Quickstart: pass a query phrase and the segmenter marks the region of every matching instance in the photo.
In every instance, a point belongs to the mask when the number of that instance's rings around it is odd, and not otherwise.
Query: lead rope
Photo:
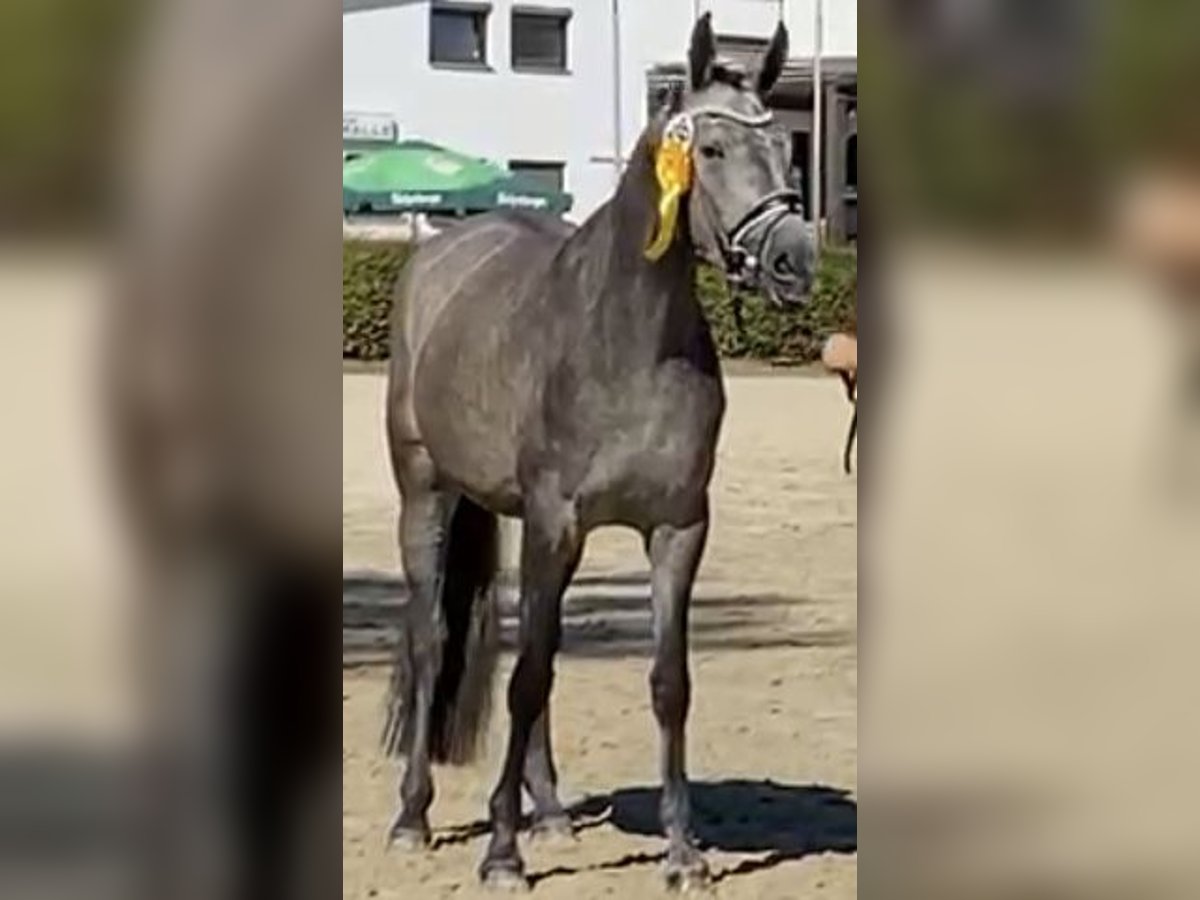
[[[730,302],[738,345],[736,350],[741,351],[746,348],[747,340],[744,319],[744,298],[737,281],[727,265],[722,265],[721,270]],[[717,229],[714,236],[718,244],[718,253],[728,260],[733,254],[727,245],[727,236]],[[712,203],[702,183],[697,181],[693,188],[700,198],[702,203],[712,211]]]
[[[731,307],[738,343],[738,350],[743,353],[747,348],[747,339],[744,320],[744,298],[737,284],[726,276],[727,291],[730,297]]]

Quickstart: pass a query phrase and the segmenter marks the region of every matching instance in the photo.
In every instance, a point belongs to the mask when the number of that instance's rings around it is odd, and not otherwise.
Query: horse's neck
[[[583,266],[583,290],[591,332],[611,347],[621,347],[632,362],[648,356],[659,359],[682,354],[694,345],[698,333],[706,328],[696,296],[694,255],[684,204],[677,223],[680,235],[657,262],[646,259],[644,248],[657,215],[657,190],[650,153],[644,140],[639,144],[615,194],[577,234],[577,252],[598,264]]]

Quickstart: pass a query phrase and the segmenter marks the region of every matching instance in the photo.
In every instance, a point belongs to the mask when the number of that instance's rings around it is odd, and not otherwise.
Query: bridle
[[[783,189],[765,196],[753,205],[728,232],[714,228],[726,278],[733,285],[740,285],[755,280],[760,270],[760,258],[766,256],[777,228],[787,215],[803,214],[803,198],[799,192],[789,189]],[[724,120],[750,128],[765,128],[773,122],[770,111],[755,115],[742,114],[725,108],[706,106],[681,114],[693,120],[704,117]],[[761,231],[763,236],[757,257],[747,246],[747,239],[757,231]]]

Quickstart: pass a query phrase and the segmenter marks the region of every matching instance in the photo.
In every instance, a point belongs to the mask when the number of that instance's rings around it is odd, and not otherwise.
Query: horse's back
[[[476,217],[462,223],[421,244],[412,254],[396,289],[392,322],[390,379],[388,405],[389,431],[394,453],[399,443],[424,443],[417,410],[418,381],[423,383],[425,395],[448,393],[451,386],[465,383],[453,373],[460,367],[480,366],[488,358],[505,356],[498,348],[509,329],[507,322],[574,229],[570,224],[549,216],[519,212],[502,212]],[[491,372],[493,382],[501,373]]]
[[[408,354],[416,355],[447,307],[456,302],[482,303],[487,301],[496,286],[510,283],[551,257],[572,232],[572,226],[557,218],[518,212],[502,212],[475,217],[447,230],[419,246],[410,258],[397,291],[392,343],[404,342]]]

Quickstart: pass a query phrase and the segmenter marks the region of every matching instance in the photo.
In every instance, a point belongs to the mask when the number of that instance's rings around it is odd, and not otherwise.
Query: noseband
[[[717,231],[718,245],[727,279],[733,284],[741,284],[756,279],[761,269],[760,258],[770,246],[775,231],[786,216],[793,214],[803,214],[803,198],[799,192],[787,188],[772,193],[757,201],[728,232]],[[702,107],[685,114],[693,120],[703,117],[720,119],[755,129],[767,127],[774,120],[770,112],[752,116],[741,114],[721,107]],[[746,243],[750,236],[760,229],[763,233],[759,256],[755,256]]]
[[[760,257],[766,256],[777,228],[787,215],[803,213],[802,197],[798,192],[786,189],[768,195],[756,203],[722,241],[721,251],[724,258],[727,276],[732,283],[739,284],[757,276],[761,267]],[[745,245],[746,239],[760,227],[764,231],[758,258]]]

